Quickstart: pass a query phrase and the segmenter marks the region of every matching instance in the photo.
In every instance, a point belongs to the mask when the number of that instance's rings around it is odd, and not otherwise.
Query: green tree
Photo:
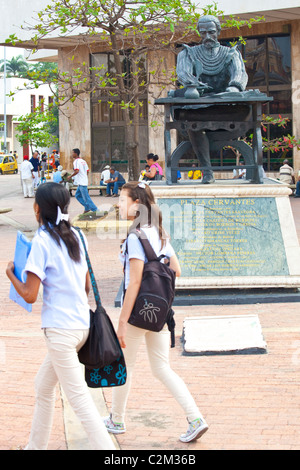
[[[57,79],[58,73],[57,63],[53,62],[38,62],[30,64],[26,72],[26,78],[32,79],[38,79],[42,82],[45,77],[47,82],[47,83],[52,82]]]
[[[21,145],[29,145],[32,152],[36,148],[48,147],[58,142],[58,138],[55,134],[58,120],[56,108],[54,107],[50,107],[43,111],[39,108],[37,108],[32,112],[14,119],[18,123],[16,127],[17,132],[16,137]]]
[[[26,73],[28,69],[28,64],[22,56],[23,55],[19,55],[16,57],[14,57],[10,60],[6,60],[6,64],[7,76],[14,77],[18,77],[22,76],[22,74]],[[0,70],[2,73],[4,70],[4,61],[3,58],[0,62],[1,65]]]
[[[110,107],[120,106],[124,115],[126,150],[128,161],[129,179],[137,179],[139,175],[139,126],[142,102],[140,98],[145,93],[158,70],[145,70],[140,63],[149,51],[159,51],[159,57],[163,57],[163,50],[171,50],[175,53],[176,45],[188,41],[192,34],[197,35],[196,23],[201,14],[197,5],[191,0],[83,0],[76,2],[69,0],[52,0],[46,8],[38,14],[39,23],[30,29],[33,41],[38,45],[40,40],[49,34],[57,33],[57,35],[67,37],[80,28],[80,39],[93,46],[93,42],[101,43],[113,56],[115,71],[112,75],[103,66],[91,67],[87,63],[76,64],[70,72],[58,72],[57,77],[50,79],[58,86],[56,100],[59,106],[65,108],[66,103],[73,102],[82,95],[88,93],[98,93],[100,102],[105,96]],[[165,87],[176,82],[175,70],[171,72],[163,69],[163,58],[161,64],[160,77],[165,74]],[[201,9],[203,14],[212,14],[223,16],[215,3]],[[230,18],[230,26],[239,27],[239,23],[250,25],[261,18],[254,18],[245,23]],[[48,77],[38,72],[30,75],[32,79],[47,82]],[[16,45],[18,38],[12,34],[6,41]],[[223,21],[223,26],[229,24]]]

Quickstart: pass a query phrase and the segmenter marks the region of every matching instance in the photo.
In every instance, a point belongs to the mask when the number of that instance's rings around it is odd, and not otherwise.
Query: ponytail
[[[39,222],[60,247],[62,240],[65,244],[69,255],[72,260],[76,262],[79,262],[81,258],[80,253],[80,247],[79,240],[73,231],[67,216],[67,212],[70,201],[70,196],[65,187],[60,184],[51,182],[43,185],[40,185],[37,190],[35,200],[40,209],[40,218]]]

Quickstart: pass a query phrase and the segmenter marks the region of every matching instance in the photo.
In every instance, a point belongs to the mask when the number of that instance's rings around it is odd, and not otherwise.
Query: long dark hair
[[[63,185],[53,182],[49,182],[39,186],[36,192],[35,201],[40,209],[40,218],[39,222],[40,226],[43,225],[44,230],[48,232],[60,247],[61,245],[61,240],[65,243],[70,257],[73,261],[78,262],[80,261],[80,247],[78,238],[72,230],[69,221],[63,220],[56,225],[57,216],[59,207],[62,213],[66,215],[70,201],[70,196],[68,191]]]
[[[159,159],[158,155],[151,153],[149,153],[146,157],[147,162],[150,158],[151,159],[155,161],[159,160]]]
[[[162,215],[160,210],[157,204],[156,204],[154,196],[150,188],[147,184],[138,182],[128,182],[122,186],[122,190],[127,190],[130,198],[134,201],[139,200],[139,209],[135,217],[135,221],[130,228],[129,231],[136,229],[134,228],[140,229],[143,225],[154,226],[157,228],[162,248],[166,245],[166,240],[170,238],[165,231],[162,225]]]

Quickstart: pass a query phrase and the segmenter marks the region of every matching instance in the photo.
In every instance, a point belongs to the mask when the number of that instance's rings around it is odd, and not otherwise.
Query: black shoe
[[[210,184],[215,182],[215,181],[214,177],[208,176],[204,176],[202,180],[202,184]]]

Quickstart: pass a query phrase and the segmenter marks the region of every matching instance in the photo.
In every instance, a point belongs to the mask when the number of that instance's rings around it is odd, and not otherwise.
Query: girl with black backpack
[[[120,258],[125,268],[124,278],[125,292],[117,332],[120,343],[124,353],[127,369],[127,381],[125,385],[113,389],[112,404],[112,414],[104,420],[106,426],[109,432],[116,434],[124,433],[126,429],[124,422],[126,405],[130,389],[132,374],[139,346],[144,338],[153,375],[163,383],[181,406],[186,414],[189,424],[188,431],[180,436],[181,442],[189,442],[200,437],[207,431],[208,427],[187,387],[180,377],[171,368],[169,362],[169,332],[166,323],[161,331],[151,331],[130,324],[130,317],[136,303],[139,293],[145,265],[148,261],[137,233],[146,237],[157,256],[163,262],[166,257],[170,259],[170,268],[175,271],[176,275],[180,277],[181,271],[177,257],[163,228],[161,212],[155,202],[153,194],[148,185],[142,182],[129,182],[124,185],[121,191],[119,202],[119,209],[121,218],[133,222],[126,240],[122,245]]]

